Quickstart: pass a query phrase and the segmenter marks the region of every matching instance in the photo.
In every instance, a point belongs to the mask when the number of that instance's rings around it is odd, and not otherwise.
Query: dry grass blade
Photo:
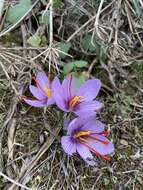
[[[25,171],[22,171],[22,174],[21,172],[18,178],[17,181],[22,183],[22,182],[24,179],[30,172],[40,159],[49,148],[51,146],[55,139],[58,135],[61,129],[62,128],[59,128],[55,130],[56,131],[52,133],[48,139],[40,149],[38,152],[27,167],[23,170]],[[17,189],[14,183],[8,190],[15,190]]]
[[[8,128],[8,143],[7,141],[8,150],[9,154],[8,152],[8,158],[7,163],[9,163],[9,162],[14,160],[14,150],[15,140],[16,124],[16,119],[14,118],[13,117],[9,123]],[[16,172],[16,165],[14,163],[10,166],[7,166],[7,171],[6,169],[8,176],[14,177],[12,176],[16,175],[13,173]]]
[[[99,6],[95,20],[94,27],[95,27],[92,35],[92,40],[91,41],[94,46],[93,40],[95,35],[95,31],[97,35],[97,36],[102,39],[101,35],[100,35],[98,27],[99,27],[99,19],[101,12],[102,7],[104,2],[104,0],[101,0]]]
[[[10,178],[4,174],[0,171],[0,175],[6,179],[10,182],[14,184],[19,187],[24,188],[26,190],[35,190],[37,189],[29,188],[26,186],[21,184]]]
[[[3,160],[2,147],[3,139],[5,130],[7,126],[11,120],[15,112],[17,105],[18,101],[16,97],[14,97],[8,111],[6,118],[5,117],[5,122],[4,122],[2,127],[0,131],[1,136],[0,137],[0,166],[2,172],[4,166],[3,165]]]

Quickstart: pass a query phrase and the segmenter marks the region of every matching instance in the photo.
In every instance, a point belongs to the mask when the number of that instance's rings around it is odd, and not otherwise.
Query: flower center
[[[86,142],[90,144],[93,144],[97,142],[97,141],[105,145],[109,144],[108,143],[108,141],[100,140],[97,133],[92,133],[89,131],[79,131],[79,132],[75,134],[75,138],[76,138],[84,142]],[[89,140],[94,140],[91,142],[89,142]]]
[[[69,108],[71,109],[81,102],[83,101],[83,97],[79,96],[75,96],[71,98],[69,102]]]
[[[103,132],[98,134],[99,133],[93,133],[89,131],[81,131],[77,132],[74,136],[77,140],[78,139],[81,144],[85,146],[91,151],[97,155],[101,157],[106,160],[110,160],[110,158],[101,154],[96,150],[95,149],[92,145],[98,142],[99,143],[100,143],[106,146],[107,145],[109,144],[109,141],[105,140],[101,140],[98,135],[100,135],[105,134],[106,136],[106,131]]]
[[[44,87],[44,91],[48,97],[49,98],[53,97],[52,96],[52,90],[50,89],[46,86]]]
[[[48,97],[49,98],[53,97],[52,96],[52,91],[53,90],[49,89],[46,85],[43,90],[42,88],[39,84],[38,79],[37,81],[35,77],[33,77],[33,79],[36,83],[36,86],[40,88],[42,92],[43,91]]]
[[[88,131],[80,131],[74,135],[76,136],[74,137],[79,138],[83,136],[88,135],[91,133]]]

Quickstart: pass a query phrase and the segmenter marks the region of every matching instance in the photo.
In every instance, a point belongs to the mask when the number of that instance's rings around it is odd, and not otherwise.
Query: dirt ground
[[[34,189],[43,190],[143,190],[143,4],[142,0],[50,0],[27,0],[23,1],[13,0],[0,1],[0,190]],[[115,152],[111,157],[111,161],[107,161],[97,158],[98,165],[94,167],[89,166],[77,155],[69,158],[64,152],[60,143],[60,138],[64,132],[62,129],[63,125],[63,113],[53,105],[45,109],[32,107],[24,103],[21,98],[22,95],[30,95],[28,87],[37,71],[44,70],[46,73],[51,72],[52,76],[58,75],[62,80],[68,72],[65,65],[76,60],[83,60],[89,63],[85,66],[75,67],[70,70],[77,76],[79,82],[88,78],[99,78],[102,82],[102,88],[97,98],[104,103],[104,107],[97,117],[106,124],[106,127],[115,146]]]

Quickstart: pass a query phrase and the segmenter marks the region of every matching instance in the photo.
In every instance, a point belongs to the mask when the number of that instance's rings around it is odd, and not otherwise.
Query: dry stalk
[[[94,30],[92,36],[91,42],[94,46],[94,40],[95,32],[96,32],[98,37],[101,39],[102,39],[101,35],[100,35],[98,27],[99,25],[99,19],[101,12],[102,7],[104,2],[104,0],[101,0],[99,6],[95,20],[94,26]]]
[[[119,24],[120,14],[119,12],[121,8],[121,4],[122,0],[119,0],[118,4],[117,13],[116,23],[115,28],[115,39],[113,44],[116,46],[117,44],[118,46],[118,28]]]
[[[96,18],[96,15],[95,15],[92,17],[86,22],[77,30],[65,41],[67,42],[71,41],[77,34],[91,22]]]
[[[9,177],[4,174],[0,171],[0,176],[4,177],[6,179],[10,182],[17,186],[18,186],[27,190],[35,190],[37,189],[30,188],[26,186],[21,184]]]
[[[8,158],[7,163],[10,163],[8,162],[13,161],[14,157],[14,148],[15,140],[16,124],[16,119],[14,118],[13,117],[9,123],[8,128],[8,138],[7,142],[8,150]],[[7,172],[8,176],[9,176],[13,177],[14,175],[12,171],[14,171],[12,170],[16,171],[16,166],[14,163],[10,166],[11,165],[7,166]]]
[[[52,52],[53,40],[53,0],[51,0],[49,1],[50,5],[50,9],[49,7],[50,11],[50,16],[49,21],[50,19],[49,33],[49,54],[48,52],[45,58],[45,60],[48,56],[49,60],[49,73],[51,73],[51,69],[52,59],[52,54],[51,56]]]
[[[21,172],[17,180],[17,181],[22,183],[22,182],[24,179],[31,171],[40,159],[49,148],[54,141],[57,136],[59,133],[61,129],[59,126],[58,130],[57,128],[53,134],[51,134],[51,135],[48,139],[40,149],[38,152],[27,167]],[[16,185],[14,184],[7,190],[17,190]],[[54,137],[53,135],[54,133]]]

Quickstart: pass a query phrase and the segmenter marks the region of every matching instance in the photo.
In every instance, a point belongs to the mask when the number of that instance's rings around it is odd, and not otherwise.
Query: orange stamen
[[[69,102],[69,107],[70,109],[77,105],[78,104],[83,101],[83,97],[79,96],[75,96],[72,98],[71,99]]]
[[[96,133],[90,133],[92,136],[92,134],[95,135],[93,134],[97,135],[101,135],[108,136],[109,134],[109,132],[107,131],[102,131],[104,132]]]
[[[86,141],[88,140],[81,137],[79,137],[79,141],[80,139],[81,141],[89,143],[90,142]]]
[[[100,140],[97,135],[96,137],[95,137],[90,134],[94,134],[88,131],[79,131],[75,136],[75,138],[79,138],[81,140],[90,144],[94,144],[95,142],[95,141],[97,141],[105,145],[108,145],[109,143],[109,141]],[[94,142],[88,142],[88,139],[92,139],[95,140]],[[83,137],[86,136],[86,138]]]
[[[22,96],[18,96],[19,100],[23,100],[28,98],[27,97],[23,95]]]
[[[51,84],[53,77],[51,73],[48,73],[48,79]]]
[[[38,100],[30,97],[29,97],[22,95],[24,96],[19,96],[19,99],[22,100],[26,99],[29,100]],[[43,100],[45,99],[41,100],[41,101],[45,101]]]
[[[44,91],[48,97],[49,98],[53,97],[52,96],[52,90],[50,89],[46,86],[44,87]]]
[[[80,131],[74,136],[77,138],[82,136],[89,135],[91,133],[88,131]]]
[[[98,134],[108,136],[109,134],[109,132],[108,131],[104,131]]]
[[[110,144],[109,143],[108,141],[104,141],[99,139],[99,138],[94,137],[90,135],[88,135],[89,140],[90,139],[94,139],[92,140],[98,141],[103,144],[106,145]]]
[[[36,84],[36,86],[40,88],[48,97],[49,98],[53,97],[52,96],[52,90],[50,89],[46,86],[44,87],[44,91],[39,84],[38,79],[37,81],[35,77],[32,77]]]
[[[91,134],[94,134],[88,131],[79,131],[75,136],[75,138],[79,139],[81,144],[82,144],[88,148],[97,155],[104,159],[104,160],[108,160],[109,162],[110,158],[110,157],[105,156],[101,154],[90,146],[87,144],[93,144],[96,142],[89,142],[88,139],[92,139],[101,143],[105,145],[109,144],[109,142],[107,141],[103,141],[98,138],[91,136]]]
[[[88,145],[82,142],[81,143],[81,144],[87,147],[88,149],[89,147],[89,151],[90,150],[98,156],[99,156],[105,160],[110,161],[110,157],[105,156],[101,154],[97,151]]]
[[[34,77],[31,78],[35,81],[37,87],[38,86],[39,86],[38,80]]]

